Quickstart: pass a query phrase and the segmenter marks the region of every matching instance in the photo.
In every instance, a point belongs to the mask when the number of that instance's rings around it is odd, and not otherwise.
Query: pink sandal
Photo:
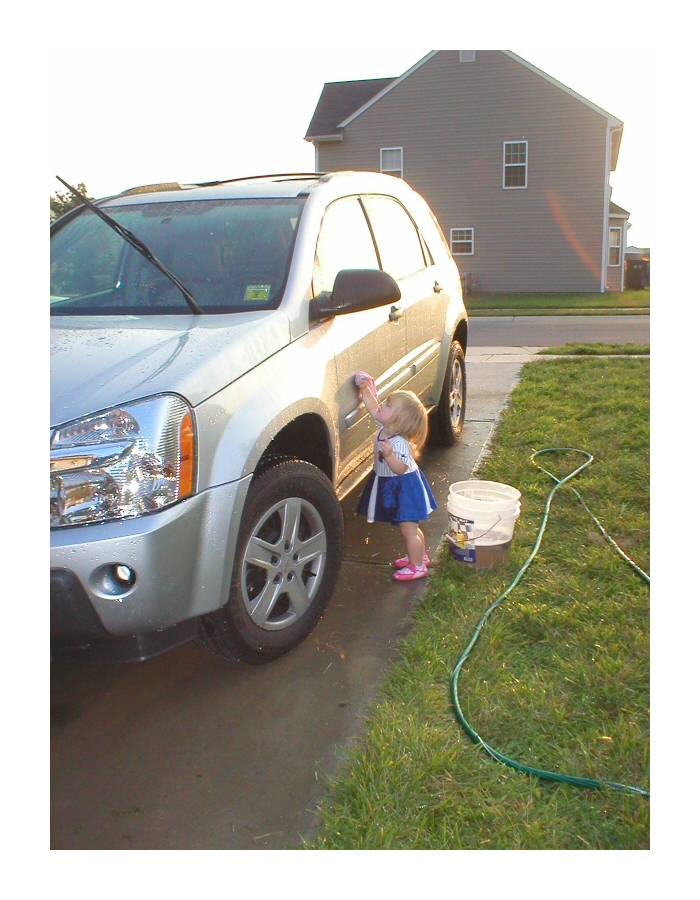
[[[395,563],[396,568],[405,568],[411,565],[410,560],[407,556],[396,560]],[[432,564],[426,551],[423,556],[423,566],[428,567]]]
[[[409,581],[421,579],[427,577],[429,574],[427,565],[425,563],[417,567],[410,564],[406,567],[400,569],[395,572],[393,576],[394,580],[401,581]]]

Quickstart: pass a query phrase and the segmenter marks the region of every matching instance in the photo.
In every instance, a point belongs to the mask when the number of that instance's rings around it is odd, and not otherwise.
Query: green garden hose
[[[458,720],[471,739],[482,747],[494,759],[518,771],[550,781],[571,784],[579,787],[598,789],[607,788],[617,791],[649,797],[649,791],[643,788],[612,782],[563,774],[536,768],[511,759],[486,743],[467,721],[461,709],[458,698],[457,687],[460,671],[476,642],[485,623],[490,615],[517,585],[538,552],[547,524],[552,499],[558,490],[573,479],[592,463],[594,457],[585,450],[564,447],[543,449],[533,453],[530,458],[533,464],[556,482],[547,499],[544,514],[533,550],[509,586],[489,607],[481,619],[470,641],[453,670],[451,682],[451,693]],[[583,455],[587,459],[580,466],[561,480],[537,463],[535,459],[545,453],[569,452]],[[650,577],[630,559],[607,533],[601,524],[588,507],[576,489],[572,489],[607,541],[623,559],[646,583],[650,584]]]

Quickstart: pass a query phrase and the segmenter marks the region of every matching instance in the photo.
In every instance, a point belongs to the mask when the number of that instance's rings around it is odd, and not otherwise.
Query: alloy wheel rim
[[[450,385],[450,420],[453,428],[458,428],[461,423],[464,395],[462,367],[459,360],[455,359],[452,367]]]
[[[273,631],[287,628],[302,617],[312,602],[321,584],[327,553],[327,536],[320,514],[312,504],[301,498],[284,498],[260,517],[245,548],[241,577],[241,585],[244,604],[253,622],[260,628]]]

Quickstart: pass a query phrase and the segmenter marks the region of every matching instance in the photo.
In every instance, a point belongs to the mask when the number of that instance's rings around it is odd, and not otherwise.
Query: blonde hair
[[[387,401],[390,405],[392,414],[390,422],[391,428],[396,430],[396,433],[408,440],[412,446],[415,455],[417,455],[427,440],[428,432],[428,419],[426,409],[417,395],[413,391],[399,390],[393,392],[388,396]]]

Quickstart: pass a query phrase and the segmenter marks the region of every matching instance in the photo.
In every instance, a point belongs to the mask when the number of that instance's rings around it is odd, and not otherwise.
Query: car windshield
[[[275,308],[282,299],[303,202],[301,198],[177,201],[104,206],[110,216],[144,242],[165,267],[183,283],[205,313],[223,313]],[[188,314],[192,312],[179,288],[99,217],[87,209],[51,232],[51,313],[61,315]]]

